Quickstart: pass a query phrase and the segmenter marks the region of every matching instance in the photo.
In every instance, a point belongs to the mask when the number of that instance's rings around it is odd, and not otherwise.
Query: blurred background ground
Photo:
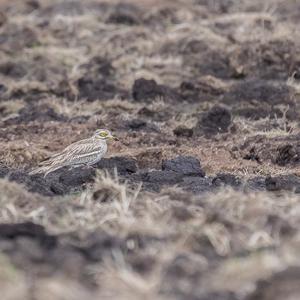
[[[41,1],[0,1],[0,186],[1,192],[0,223],[0,282],[3,299],[206,299],[299,299],[299,193],[300,189],[299,92],[300,41],[299,37],[300,5],[298,0],[278,1],[238,0],[142,1]],[[109,156],[96,166],[96,170],[61,170],[45,179],[41,176],[29,176],[28,171],[40,161],[78,139],[87,137],[97,128],[110,128],[122,142],[109,144]]]

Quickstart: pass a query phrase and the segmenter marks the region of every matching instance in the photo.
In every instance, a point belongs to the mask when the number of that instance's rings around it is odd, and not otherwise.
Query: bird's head
[[[99,129],[95,131],[94,136],[95,138],[103,140],[110,140],[110,139],[114,140],[118,140],[118,138],[113,135],[112,134],[109,130],[103,129]]]

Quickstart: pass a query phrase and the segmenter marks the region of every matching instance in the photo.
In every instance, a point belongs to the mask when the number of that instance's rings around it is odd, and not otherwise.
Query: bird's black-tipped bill
[[[109,138],[116,141],[119,141],[119,139],[115,136],[114,137],[113,135]]]

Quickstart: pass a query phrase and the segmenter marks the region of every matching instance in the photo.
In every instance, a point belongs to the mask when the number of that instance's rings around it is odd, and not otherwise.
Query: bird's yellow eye
[[[107,132],[103,131],[102,131],[98,134],[102,137],[105,137],[109,134]]]

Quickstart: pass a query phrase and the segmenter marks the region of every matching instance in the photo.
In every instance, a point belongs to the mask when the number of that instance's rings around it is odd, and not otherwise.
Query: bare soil
[[[300,129],[299,125],[300,103],[300,3],[296,0],[249,0],[127,1],[71,0],[0,1],[0,251],[0,283],[2,299],[24,300],[29,299],[184,299],[211,300],[300,299],[299,227],[300,219]],[[96,128],[109,128],[121,141],[110,143],[107,156],[93,168],[60,169],[46,177],[28,174],[39,162],[73,142],[91,135]]]

